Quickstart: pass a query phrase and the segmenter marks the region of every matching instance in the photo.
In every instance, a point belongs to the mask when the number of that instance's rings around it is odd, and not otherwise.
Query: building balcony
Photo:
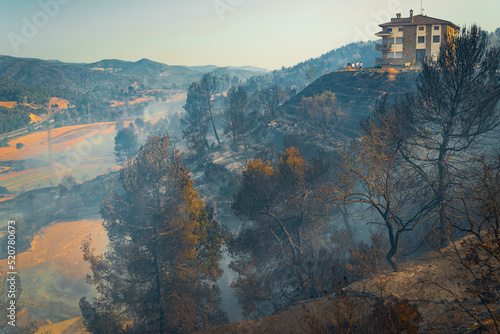
[[[389,31],[384,30],[376,33],[375,34],[376,36],[381,37],[389,37],[393,35],[393,33]]]
[[[381,44],[377,43],[375,46],[375,50],[380,51],[392,51],[392,44]]]

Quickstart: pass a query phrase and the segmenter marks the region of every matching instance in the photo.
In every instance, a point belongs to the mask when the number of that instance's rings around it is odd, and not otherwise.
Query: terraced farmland
[[[49,157],[48,131],[40,131],[11,140],[8,147],[0,148],[0,186],[6,186],[8,190],[16,193],[47,186],[57,185],[65,175],[73,175],[78,181],[90,178],[114,167],[113,140],[115,133],[115,122],[107,122],[57,128],[51,130],[52,156],[52,168]],[[36,159],[43,162],[43,166],[35,163],[30,163],[30,159]],[[17,143],[23,143],[24,147],[20,149],[15,148]],[[17,168],[8,167],[17,161]],[[24,168],[20,167],[22,161],[24,161]]]

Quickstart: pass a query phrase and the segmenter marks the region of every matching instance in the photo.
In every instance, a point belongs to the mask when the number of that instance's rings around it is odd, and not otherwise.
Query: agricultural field
[[[21,278],[22,289],[21,296],[19,301],[21,305],[27,305],[29,299],[29,318],[38,322],[41,326],[49,324],[46,319],[52,322],[58,322],[78,315],[78,302],[81,297],[91,298],[94,293],[93,288],[85,282],[85,277],[90,271],[88,264],[83,261],[83,254],[81,248],[82,242],[89,236],[92,240],[92,245],[98,253],[104,252],[107,244],[107,237],[101,220],[79,220],[81,221],[61,222],[54,223],[41,229],[34,238],[28,251],[16,255],[16,268]],[[6,268],[8,260],[4,259],[0,261],[0,268]]]
[[[71,175],[80,181],[93,177],[115,166],[113,152],[114,146],[113,141],[115,133],[115,122],[107,122],[56,128],[51,130],[51,154],[49,155],[48,131],[41,131],[25,135],[11,140],[8,147],[0,148],[0,186],[4,186],[13,193],[17,193],[43,187],[57,185],[65,175]],[[23,148],[16,148],[21,144]],[[13,163],[17,167],[10,167]]]

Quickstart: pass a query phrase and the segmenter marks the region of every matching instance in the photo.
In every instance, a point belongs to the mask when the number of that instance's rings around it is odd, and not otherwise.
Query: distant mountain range
[[[107,59],[92,63],[67,63],[55,60],[45,60],[29,58],[19,58],[8,56],[0,56],[0,76],[8,77],[24,85],[71,90],[80,93],[91,91],[101,87],[118,86],[123,88],[136,82],[141,86],[148,89],[163,89],[176,88],[185,89],[192,82],[200,79],[203,74],[210,72],[217,76],[222,76],[226,82],[236,83],[235,76],[240,82],[246,82],[250,88],[255,88],[277,84],[284,87],[291,86],[304,87],[310,83],[306,77],[306,72],[312,67],[315,72],[314,78],[318,78],[324,74],[339,69],[349,61],[363,61],[365,66],[373,66],[374,58],[378,55],[374,48],[374,42],[361,42],[347,45],[333,50],[319,57],[302,62],[294,66],[277,70],[271,72],[265,69],[252,66],[236,66],[219,67],[214,65],[198,66],[191,66],[169,65],[153,61],[145,58],[135,62],[112,59]]]
[[[213,65],[205,66],[173,66],[144,59],[134,62],[112,59],[102,60],[91,64],[79,63],[68,63],[28,58],[19,58],[8,56],[0,56],[0,76],[8,77],[24,85],[37,86],[50,88],[67,89],[78,92],[86,92],[100,86],[114,85],[125,86],[136,82],[150,89],[184,88],[192,82],[199,79],[204,73],[211,72],[219,76],[224,75],[237,78],[241,81],[245,81],[252,76],[268,72],[267,70],[251,66],[233,67],[218,67]]]
[[[141,60],[134,62],[125,61],[113,59],[108,59],[84,65],[91,70],[101,69],[110,70],[114,72],[121,72],[126,74],[147,75],[165,75],[168,73],[184,74],[197,73],[206,73],[223,70],[241,73],[248,72],[247,74],[255,75],[257,73],[267,73],[269,70],[251,66],[247,66],[235,67],[236,66],[219,67],[215,65],[195,66],[169,65],[153,61],[146,58],[141,59]]]
[[[219,67],[215,65],[206,65],[204,66],[187,66],[190,68],[197,71],[205,73],[211,72],[217,69],[221,69],[240,70],[253,72],[260,73],[266,73],[270,71],[267,69],[257,67],[253,66],[231,66]]]

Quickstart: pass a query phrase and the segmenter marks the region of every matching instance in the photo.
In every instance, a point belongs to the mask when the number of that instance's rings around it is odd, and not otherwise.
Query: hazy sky
[[[98,60],[114,58],[133,61],[146,58],[173,65],[250,65],[273,69],[291,65],[320,55],[334,48],[359,40],[375,39],[378,24],[388,21],[397,12],[401,12],[404,17],[409,16],[409,10],[414,8],[415,14],[420,13],[420,0],[307,0],[123,0],[0,0],[0,54],[13,56],[60,60],[70,62],[93,62]],[[459,25],[478,23],[486,30],[493,31],[499,26],[500,0],[432,0],[423,0],[424,14],[451,21]]]

